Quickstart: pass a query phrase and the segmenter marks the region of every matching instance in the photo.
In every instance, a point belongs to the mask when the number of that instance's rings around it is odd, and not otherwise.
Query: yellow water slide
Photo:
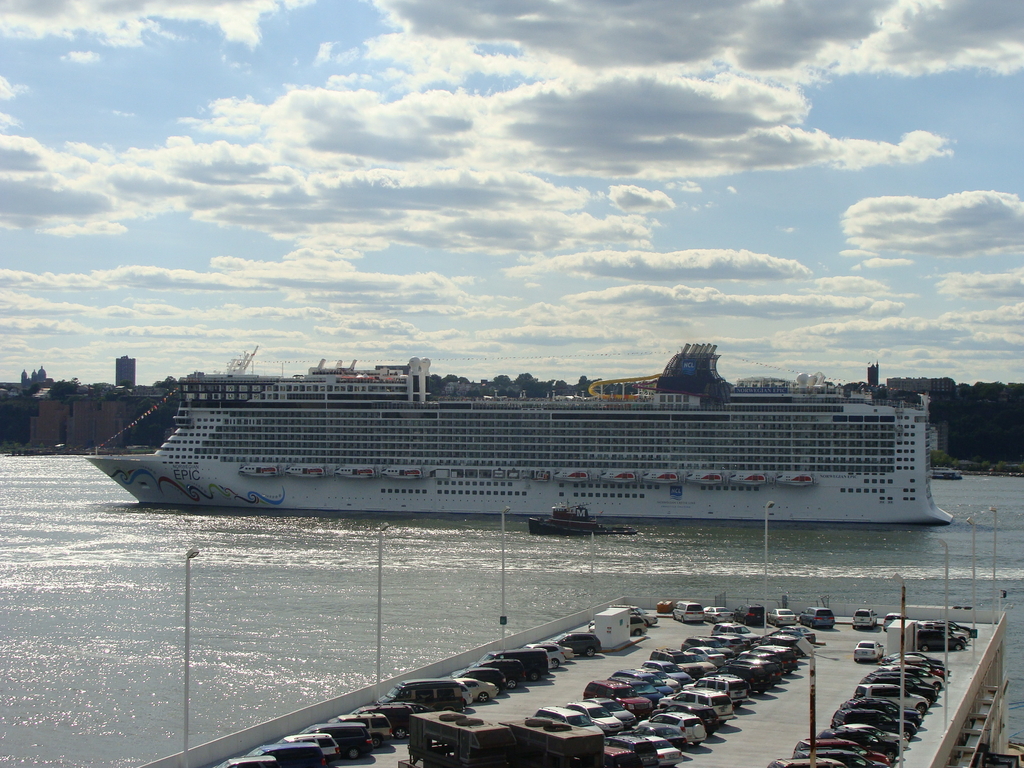
[[[604,399],[618,399],[631,400],[636,399],[636,395],[627,395],[623,394],[617,395],[604,393],[604,387],[618,384],[622,384],[657,381],[661,374],[658,374],[636,377],[600,380],[593,382],[588,389],[588,393],[592,396]]]

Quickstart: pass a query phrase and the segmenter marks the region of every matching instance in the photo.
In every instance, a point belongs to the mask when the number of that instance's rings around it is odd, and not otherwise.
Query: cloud
[[[814,290],[824,293],[867,294],[886,296],[894,295],[888,285],[883,282],[856,276],[833,276],[818,279],[814,281]]]
[[[848,297],[822,294],[806,295],[773,294],[769,295],[727,294],[710,287],[697,288],[681,285],[670,287],[647,285],[634,285],[569,295],[564,300],[580,306],[634,306],[675,315],[682,309],[692,309],[704,314],[763,317],[818,317],[829,314],[858,314],[884,316],[899,314],[905,309],[902,303],[863,297]]]
[[[867,198],[849,207],[842,217],[842,225],[848,241],[856,246],[874,251],[884,250],[942,258],[965,258],[983,255],[1024,253],[1024,204],[1016,194],[991,191],[966,191],[935,199],[901,196]]]
[[[1024,298],[1024,267],[1004,273],[966,273],[954,272],[943,275],[937,284],[938,291],[943,294],[971,300],[989,300],[1020,299]]]
[[[197,22],[219,27],[226,40],[254,46],[260,41],[259,23],[264,16],[310,4],[313,0],[126,0],[115,4],[101,0],[55,0],[43,3],[29,1],[9,2],[0,16],[0,34],[12,37],[39,38],[54,36],[70,38],[82,33],[96,36],[107,46],[141,46],[145,34],[164,34],[159,21]]]
[[[321,66],[328,63],[341,64],[349,63],[357,59],[359,55],[359,48],[351,48],[339,53],[334,53],[334,47],[338,43],[330,42],[325,42],[320,44],[317,54],[313,62],[315,66]]]
[[[609,188],[609,196],[614,205],[625,212],[644,213],[671,209],[675,207],[674,201],[666,194],[659,190],[652,190],[632,185],[617,185]]]
[[[92,51],[71,51],[62,57],[60,60],[78,64],[91,64],[101,61],[100,55]]]
[[[870,269],[880,269],[896,267],[909,266],[915,264],[914,260],[902,258],[885,258],[875,257],[864,260],[859,266]]]
[[[553,272],[588,278],[612,278],[637,281],[648,280],[676,280],[686,278],[712,280],[774,280],[807,278],[813,273],[795,260],[784,259],[742,250],[712,249],[694,249],[682,251],[663,253],[640,251],[602,251],[577,253],[533,260],[529,263],[504,270],[507,276],[521,278],[535,278]]]

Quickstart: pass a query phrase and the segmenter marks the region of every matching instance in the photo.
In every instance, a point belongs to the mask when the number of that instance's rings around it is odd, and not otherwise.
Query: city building
[[[50,400],[39,400],[39,415],[30,419],[30,445],[49,447],[61,445],[77,449],[92,448],[104,443],[123,430],[129,422],[128,405],[125,401],[108,401],[76,400],[69,404]],[[110,442],[110,447],[123,446],[123,436]]]
[[[115,386],[126,385],[130,387],[134,387],[136,383],[136,359],[125,355],[115,360],[115,378],[114,382]]]
[[[867,371],[867,382],[869,386],[879,386],[879,365],[877,361],[874,365],[869,365]]]
[[[886,379],[886,385],[888,389],[928,394],[935,398],[948,399],[955,396],[956,388],[956,382],[949,377],[937,378],[911,378],[898,377]]]

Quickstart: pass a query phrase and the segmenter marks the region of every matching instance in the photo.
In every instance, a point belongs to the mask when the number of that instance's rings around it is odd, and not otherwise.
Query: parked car
[[[596,634],[590,633],[575,632],[562,635],[554,640],[558,645],[567,647],[571,649],[575,655],[592,657],[597,653],[602,652],[602,646],[601,641]]]
[[[644,764],[639,755],[632,751],[618,747],[605,745],[604,750],[604,768],[643,768]]]
[[[391,723],[385,715],[377,713],[355,713],[357,714],[340,715],[330,720],[330,724],[339,723],[348,723],[364,726],[369,732],[373,748],[378,748],[385,742],[394,737]]]
[[[879,662],[884,655],[884,647],[879,641],[860,641],[854,649],[854,660],[861,663],[868,662]]]
[[[605,734],[615,734],[624,730],[625,726],[624,721],[616,717],[604,706],[595,702],[587,701],[567,702],[565,708],[586,714]]]
[[[783,758],[775,760],[768,764],[767,768],[811,768],[811,763],[809,758]],[[821,759],[816,761],[817,768],[846,768],[841,762],[831,759]]]
[[[767,617],[768,624],[779,627],[796,625],[797,621],[797,615],[791,610],[784,608],[770,610]]]
[[[683,750],[691,743],[684,730],[675,725],[663,724],[647,724],[641,723],[634,728],[631,733],[644,736],[652,736],[663,739],[679,750]]]
[[[247,756],[230,758],[214,767],[216,768],[278,768],[278,763],[276,758],[270,755],[264,755],[262,756]]]
[[[683,641],[680,649],[687,650],[691,648],[704,648],[711,649],[712,652],[722,654],[727,658],[731,658],[736,655],[735,651],[722,639],[718,637],[706,636],[690,637]]]
[[[776,684],[776,680],[766,665],[760,664],[743,663],[738,662],[726,664],[720,669],[721,673],[738,677],[746,683],[749,689],[757,693],[762,694]]]
[[[838,709],[876,709],[895,717],[900,717],[901,711],[898,703],[887,699],[863,698],[852,698],[842,703]],[[902,718],[920,728],[924,716],[916,709],[912,707],[905,707],[902,711]]]
[[[618,678],[612,675],[611,680],[620,680],[629,684],[632,688],[635,695],[646,698],[655,706],[667,695],[653,685],[644,681],[628,678]]]
[[[279,742],[260,746],[249,752],[247,756],[272,756],[276,758],[279,768],[319,768],[326,765],[326,760],[321,749],[317,744],[303,743]]]
[[[818,734],[817,739],[839,738],[853,741],[871,750],[886,754],[892,760],[898,753],[899,736],[885,732],[866,724],[852,724],[823,730]]]
[[[712,707],[718,715],[720,720],[723,721],[735,718],[733,703],[728,695],[713,691],[685,688],[670,699],[684,703],[693,703]]]
[[[670,695],[678,691],[683,686],[677,681],[672,680],[668,685],[668,679],[664,678],[658,671],[642,669],[625,669],[617,671],[611,675],[611,679],[624,679],[632,684],[645,683],[654,687],[663,696]]]
[[[937,691],[941,691],[943,686],[943,681],[940,677],[933,675],[929,669],[925,667],[906,664],[904,670],[905,674],[910,677],[917,683],[930,686]],[[880,665],[875,671],[879,673],[885,672],[898,674],[900,671],[900,664]]]
[[[868,710],[855,709],[851,710],[837,710],[833,715],[831,723],[833,728],[844,725],[856,723],[871,725],[885,731],[895,734],[903,733],[906,738],[912,738],[917,731],[916,727],[905,721],[901,721],[894,717],[879,710]]]
[[[722,722],[714,708],[706,705],[671,700],[663,700],[663,704],[667,701],[667,705],[649,718],[649,722],[664,722],[679,723],[678,716],[697,716],[701,721],[709,737],[720,727]]]
[[[726,634],[736,635],[746,639],[752,639],[755,635],[747,626],[734,622],[724,622],[715,625],[712,629],[711,634],[715,636]]]
[[[925,652],[936,650],[941,650],[946,646],[948,650],[960,651],[966,648],[968,641],[960,637],[953,635],[948,635],[942,630],[919,629],[916,636],[916,640],[917,648]]]
[[[481,703],[489,701],[498,695],[499,691],[498,687],[490,682],[479,680],[472,678],[453,678],[468,688],[474,703]]]
[[[616,605],[610,607],[621,608],[627,608],[630,610],[631,616],[635,616],[643,620],[644,624],[649,628],[658,625],[658,618],[656,614],[647,611],[637,606],[631,605]]]
[[[670,661],[656,660],[650,660],[641,663],[641,669],[654,671],[678,682],[681,686],[693,682],[693,680],[702,676],[704,672],[704,662],[697,662],[701,671],[696,677],[690,674],[680,666]],[[707,665],[713,668],[713,665]]]
[[[677,621],[688,623],[692,622],[697,623],[704,621],[706,617],[706,612],[704,607],[698,602],[687,600],[677,601],[672,613],[673,618]]]
[[[463,711],[465,707],[464,689],[462,685],[450,679],[444,680],[419,679],[401,681],[379,699],[377,703],[408,702],[420,704],[434,710],[442,710]]]
[[[709,733],[702,719],[696,715],[681,711],[672,713],[659,713],[650,719],[639,724],[638,728],[642,726],[655,727],[663,727],[667,726],[679,728],[685,735],[690,746],[696,746],[703,742]]]
[[[816,749],[841,749],[853,752],[869,760],[888,766],[890,762],[888,755],[884,753],[871,750],[851,740],[845,739],[815,739]],[[810,741],[805,739],[797,743],[793,754],[794,758],[809,756],[810,748]]]
[[[453,679],[464,679],[469,678],[488,682],[496,686],[500,692],[510,687],[515,688],[516,685],[509,686],[504,673],[495,667],[488,666],[486,667],[472,667],[453,673]]]
[[[798,624],[771,634],[784,634],[787,636],[793,636],[802,637],[812,644],[817,644],[816,634],[809,628]]]
[[[517,659],[504,658],[502,659],[495,659],[476,665],[479,667],[489,667],[499,670],[505,678],[505,688],[511,690],[518,688],[520,684],[524,683],[527,678],[526,669],[522,662]],[[468,673],[462,673],[466,676],[471,677],[477,677]]]
[[[592,681],[584,688],[583,699],[605,698],[613,699],[639,718],[645,717],[654,710],[654,706],[650,698],[639,695],[631,684],[621,680],[604,679]]]
[[[750,626],[763,626],[765,618],[765,608],[761,605],[754,604],[741,606],[733,611],[733,621]]]
[[[319,747],[326,762],[338,761],[341,757],[341,751],[338,744],[329,734],[323,733],[303,733],[286,736],[281,741],[291,743],[301,743],[314,744]]]
[[[849,768],[881,768],[881,764],[876,763],[857,753],[849,750],[837,749],[818,749],[816,752],[816,757],[821,760],[834,760]]]
[[[866,629],[873,630],[877,628],[878,624],[878,618],[876,613],[872,609],[864,608],[855,610],[852,619],[852,627],[855,629]]]
[[[376,713],[385,716],[390,724],[393,738],[404,739],[409,735],[409,719],[412,714],[431,711],[427,707],[412,703],[393,703],[389,704],[379,704],[364,706],[355,710],[350,714]]]
[[[527,644],[525,648],[534,648],[543,650],[548,654],[549,668],[556,669],[560,667],[565,661],[574,656],[573,652],[568,648],[552,642],[548,643],[539,643]]]
[[[795,649],[789,646],[762,644],[751,649],[750,653],[769,658],[782,666],[784,674],[788,674],[793,672],[799,667],[799,658]]]
[[[660,768],[671,768],[676,765],[684,759],[681,750],[665,739],[655,736],[645,735],[641,737],[646,739],[650,742],[654,744],[658,755]]]
[[[638,755],[641,759],[645,768],[654,768],[660,764],[657,748],[651,741],[642,736],[635,736],[631,734],[618,734],[618,735],[606,737],[605,744],[609,746],[617,747],[631,751]]]
[[[832,629],[835,624],[835,617],[830,608],[808,607],[797,617],[800,624],[814,628]]]
[[[722,606],[713,606],[704,608],[704,621],[714,624],[729,620],[733,614],[733,610]]]
[[[606,697],[593,697],[584,699],[582,703],[591,703],[598,704],[603,707],[614,717],[620,720],[623,724],[623,729],[630,729],[639,719],[634,713],[630,711],[618,700]]]
[[[367,727],[357,722],[330,722],[311,725],[304,729],[302,733],[321,733],[329,735],[334,739],[343,757],[350,759],[357,759],[363,755],[370,753],[374,747],[372,737]]]
[[[504,660],[513,659],[519,661],[523,664],[527,680],[535,682],[549,675],[549,659],[548,654],[545,650],[537,648],[518,648],[512,649],[487,652],[476,665],[482,665],[495,660]]]
[[[726,662],[726,656],[717,649],[709,647],[692,646],[687,648],[681,652],[710,665],[716,669]],[[684,663],[676,657],[672,657],[677,659],[676,663]]]
[[[882,623],[883,629],[887,629],[893,622],[899,623],[901,618],[901,614],[897,613],[887,613],[884,618]],[[906,618],[904,616],[904,621]]]
[[[714,675],[703,678],[689,686],[696,690],[704,689],[724,693],[729,696],[735,707],[741,706],[749,697],[751,688],[743,678],[732,674],[719,673]]]
[[[583,712],[565,707],[543,707],[536,710],[533,717],[546,719],[564,723],[579,728],[604,735],[605,731],[591,719],[589,715]]]

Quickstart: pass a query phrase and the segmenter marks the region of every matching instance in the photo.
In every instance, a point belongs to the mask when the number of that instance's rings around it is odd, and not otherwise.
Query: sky
[[[877,359],[882,375],[1020,382],[1024,340],[1024,2],[1012,0],[477,0],[0,0],[0,381],[43,366],[54,380],[113,381],[115,357],[137,357],[139,383],[226,367],[227,361],[258,346],[256,373],[292,375],[324,359],[368,366],[429,357],[432,373],[482,377],[529,372],[542,380],[653,374],[685,343],[717,343],[725,378],[822,372],[833,381],[861,381]]]

